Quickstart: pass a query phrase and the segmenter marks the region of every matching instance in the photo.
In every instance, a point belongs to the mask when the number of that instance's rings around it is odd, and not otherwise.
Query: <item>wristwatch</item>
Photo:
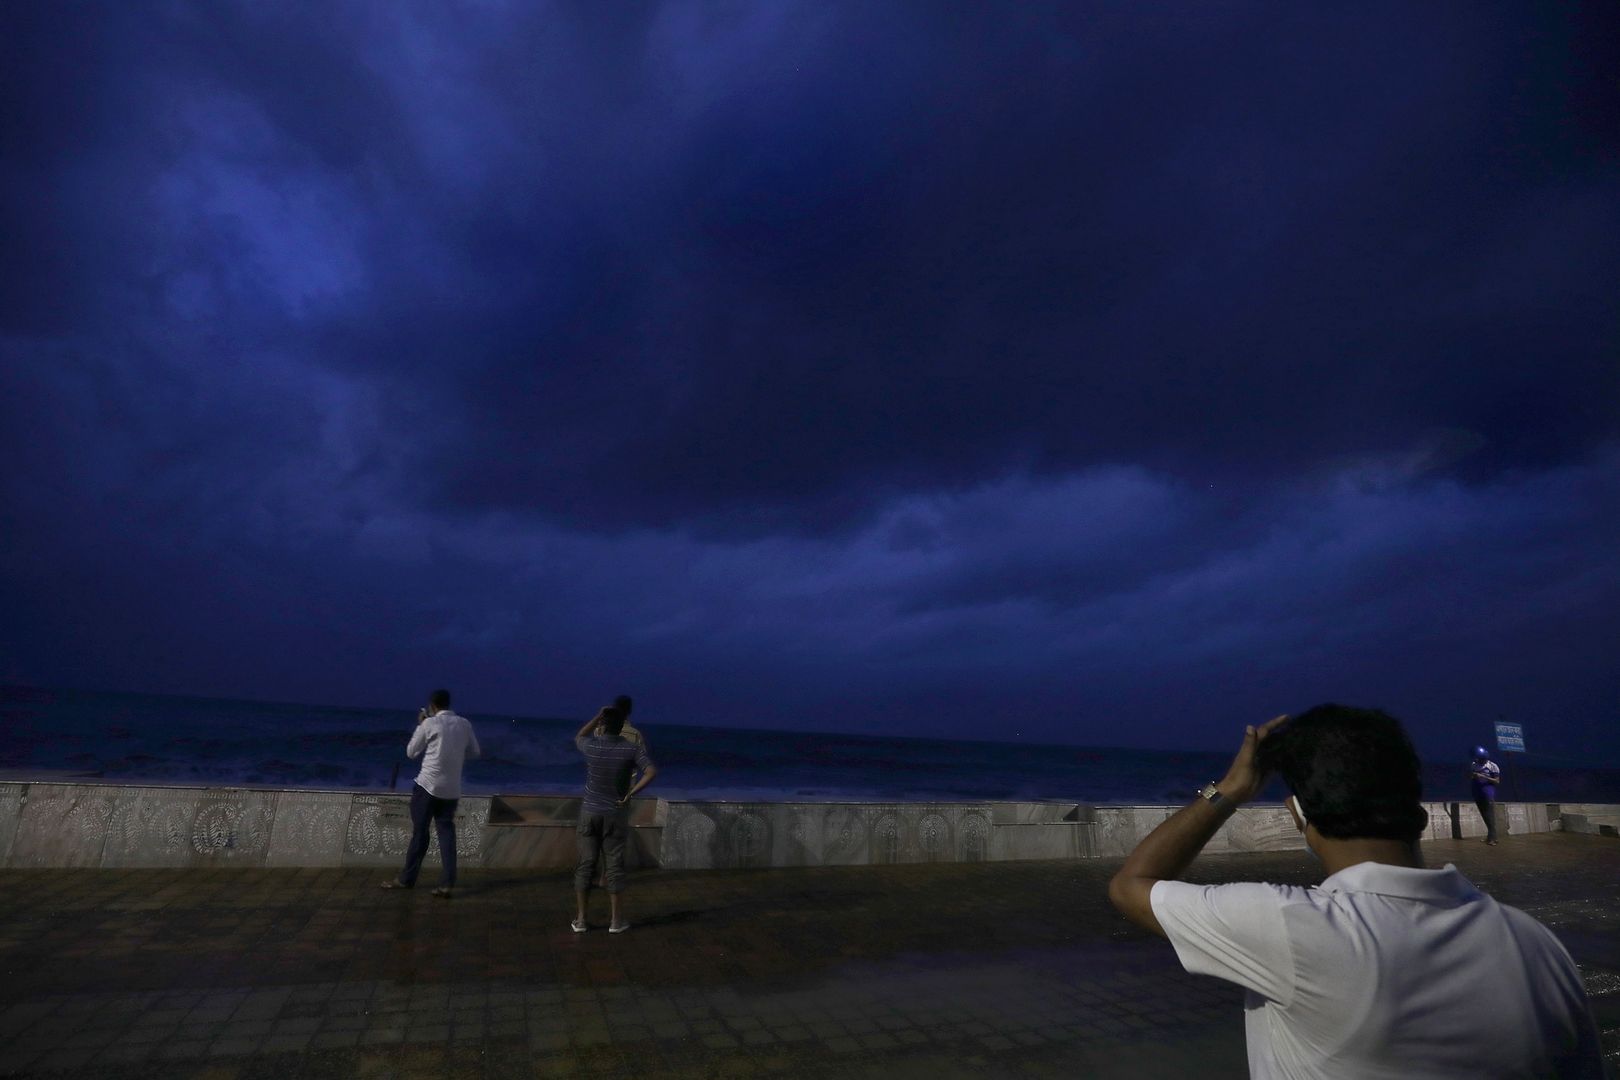
[[[1230,801],[1219,791],[1216,782],[1211,781],[1202,788],[1198,793],[1200,797],[1206,800],[1213,806],[1218,808],[1228,805]]]

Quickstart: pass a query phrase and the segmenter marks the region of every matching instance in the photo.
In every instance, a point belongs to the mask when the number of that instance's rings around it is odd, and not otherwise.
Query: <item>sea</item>
[[[667,798],[742,801],[1062,801],[1102,804],[1177,804],[1226,770],[1230,752],[1194,752],[759,730],[660,723],[636,716],[660,769],[655,792]],[[378,709],[0,686],[0,773],[7,778],[81,775],[132,783],[408,791],[417,766],[403,757],[416,709]],[[470,715],[485,755],[467,767],[464,789],[468,794],[577,794],[583,769],[571,738],[584,719],[482,715]],[[1507,761],[1505,799],[1620,803],[1620,770],[1550,766]],[[1436,800],[1469,798],[1463,761],[1425,764],[1425,797]]]

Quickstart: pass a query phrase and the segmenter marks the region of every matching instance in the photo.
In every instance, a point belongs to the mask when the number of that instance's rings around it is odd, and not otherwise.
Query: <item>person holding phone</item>
[[[1498,844],[1496,828],[1495,801],[1501,778],[1501,768],[1489,758],[1485,747],[1477,745],[1469,770],[1473,797],[1487,829],[1486,844],[1493,846]]]
[[[449,690],[433,690],[427,706],[418,711],[417,725],[405,751],[410,759],[422,759],[422,766],[412,788],[411,802],[412,836],[406,851],[405,863],[398,877],[382,884],[383,889],[413,888],[429,847],[429,821],[435,825],[442,862],[441,879],[432,892],[434,896],[449,899],[456,882],[456,834],[454,816],[461,792],[464,761],[481,757],[481,749],[469,720],[451,711]]]

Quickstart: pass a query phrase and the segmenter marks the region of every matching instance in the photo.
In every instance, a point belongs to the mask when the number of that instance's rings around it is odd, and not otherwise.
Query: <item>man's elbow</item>
[[[1164,936],[1164,931],[1152,909],[1152,891],[1155,880],[1126,875],[1122,872],[1117,874],[1109,881],[1108,896],[1113,906],[1130,921],[1154,933]]]
[[[1125,880],[1121,873],[1116,873],[1109,881],[1107,892],[1108,898],[1111,903],[1120,913],[1128,915]]]

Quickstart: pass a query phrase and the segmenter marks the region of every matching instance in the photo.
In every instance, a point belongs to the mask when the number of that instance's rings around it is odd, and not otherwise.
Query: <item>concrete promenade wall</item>
[[[408,796],[390,793],[47,782],[0,784],[0,867],[399,867],[410,833]],[[1096,806],[1066,802],[822,803],[705,802],[647,799],[632,803],[630,866],[696,869],[1079,858],[1124,855],[1178,806]],[[457,859],[467,867],[557,867],[573,865],[577,796],[467,796],[458,807]],[[1212,852],[1287,850],[1304,847],[1285,807],[1258,804],[1238,810],[1205,850]],[[1620,806],[1499,803],[1509,834],[1559,829],[1614,835]],[[1484,835],[1484,825],[1471,803],[1431,802],[1429,838]],[[439,864],[436,841],[427,856],[430,867]]]

